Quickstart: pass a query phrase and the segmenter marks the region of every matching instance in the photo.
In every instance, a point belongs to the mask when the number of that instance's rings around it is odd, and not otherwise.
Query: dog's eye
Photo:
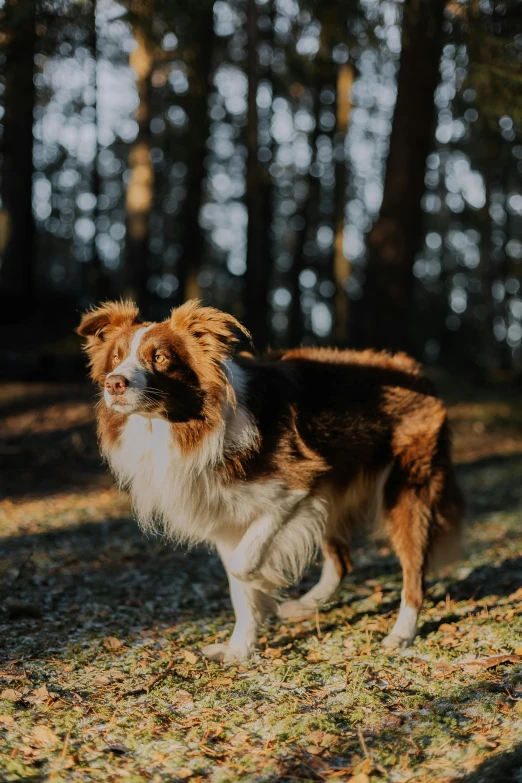
[[[119,357],[118,354],[114,354],[112,358],[113,365],[117,365],[119,361]]]
[[[166,356],[164,354],[160,353],[155,353],[154,358],[154,362],[159,365],[164,364],[167,360]]]

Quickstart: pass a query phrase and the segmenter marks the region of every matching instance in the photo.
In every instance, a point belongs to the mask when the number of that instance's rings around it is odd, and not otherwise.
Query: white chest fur
[[[234,529],[238,535],[258,516],[266,511],[268,505],[284,503],[292,493],[275,480],[260,483],[242,481],[226,482],[216,468],[222,458],[227,431],[226,425],[210,434],[194,455],[183,455],[175,442],[169,422],[158,419],[151,419],[138,415],[130,415],[117,446],[108,451],[106,456],[120,484],[130,491],[134,510],[143,529],[161,528],[169,537],[189,542],[212,541],[225,533],[234,537]]]

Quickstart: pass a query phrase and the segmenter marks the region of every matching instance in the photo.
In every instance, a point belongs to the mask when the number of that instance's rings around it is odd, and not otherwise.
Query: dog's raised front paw
[[[201,650],[202,654],[211,660],[222,663],[229,663],[249,660],[253,652],[253,648],[246,646],[239,646],[222,643],[216,643],[205,646]]]
[[[299,621],[299,620],[315,616],[317,609],[317,607],[304,603],[299,600],[291,600],[282,602],[278,607],[276,612],[281,619]]]
[[[241,570],[234,570],[236,571],[229,570],[230,575],[239,581],[245,584],[249,587],[265,593],[271,593],[274,589],[274,585],[263,577],[259,572],[252,572]]]

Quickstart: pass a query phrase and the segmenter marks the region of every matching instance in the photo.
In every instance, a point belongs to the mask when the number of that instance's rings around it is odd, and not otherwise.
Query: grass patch
[[[296,624],[274,622],[266,626],[258,654],[250,665],[222,666],[202,659],[200,647],[230,635],[233,619],[224,573],[216,556],[203,550],[186,553],[158,540],[144,538],[131,518],[125,498],[107,486],[97,467],[88,486],[42,489],[33,475],[30,497],[17,485],[16,495],[2,502],[0,514],[0,572],[2,579],[0,694],[0,779],[7,781],[203,781],[212,783],[282,781],[375,781],[516,781],[522,762],[522,670],[517,658],[522,652],[522,422],[509,418],[510,399],[490,399],[454,408],[460,479],[470,503],[466,558],[445,575],[430,579],[417,642],[409,651],[387,652],[378,644],[393,623],[400,597],[400,572],[390,552],[363,545],[355,553],[355,570],[345,581],[334,602],[315,619]],[[13,448],[27,446],[27,423],[18,408],[13,427],[23,418],[24,431],[7,433]],[[484,454],[477,421],[489,443],[489,454]],[[35,395],[27,395],[27,416]],[[314,570],[306,579],[310,585],[318,574]]]

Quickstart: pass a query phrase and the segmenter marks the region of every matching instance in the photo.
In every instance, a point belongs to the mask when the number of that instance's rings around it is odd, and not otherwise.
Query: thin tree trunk
[[[98,169],[99,145],[99,126],[100,120],[99,115],[98,72],[98,38],[96,12],[97,8],[97,0],[91,0],[88,21],[90,33],[89,42],[92,57],[94,62],[93,69],[95,100],[94,104],[96,137],[95,154],[92,166],[91,183],[92,193],[96,200],[91,217],[96,227],[99,214],[98,205],[100,193],[100,178]],[[92,295],[95,300],[100,301],[110,298],[110,285],[107,270],[100,258],[97,248],[95,231],[92,246],[92,256],[89,264],[85,264],[87,292]]]
[[[335,232],[333,262],[333,279],[336,289],[334,300],[335,317],[333,334],[336,340],[345,342],[347,336],[348,306],[348,296],[343,284],[350,271],[349,264],[344,252],[344,233],[346,194],[346,159],[344,154],[335,158]],[[334,152],[336,146],[344,148],[351,109],[351,94],[354,78],[353,66],[347,64],[339,66],[337,74],[336,133],[334,137]]]
[[[442,0],[409,0],[405,3],[402,30],[402,47],[397,89],[397,101],[394,114],[380,216],[370,232],[367,277],[362,299],[354,306],[353,341],[357,345],[394,349],[410,349],[413,306],[413,278],[412,271],[415,255],[421,246],[423,226],[421,201],[424,190],[425,161],[432,146],[432,129],[434,121],[434,92],[439,82],[439,66],[443,41],[442,27],[444,7]]]
[[[129,291],[141,307],[147,302],[149,220],[153,196],[154,174],[150,157],[151,142],[150,125],[150,79],[153,61],[143,34],[137,28],[134,35],[138,45],[130,57],[130,64],[137,74],[137,88],[139,96],[138,121],[139,131],[136,139],[129,153],[129,162],[130,174],[126,194],[127,226],[126,259],[127,268],[126,273]]]
[[[258,159],[258,131],[257,92],[259,79],[257,57],[257,10],[255,0],[247,0],[247,19],[248,53],[247,65],[248,79],[248,102],[246,136],[247,160],[246,204],[248,215],[247,242],[247,267],[245,275],[244,303],[245,307],[245,322],[252,334],[257,347],[262,350],[267,344],[270,332],[268,322],[268,294],[272,269],[269,234],[271,225],[264,225],[264,218],[270,211],[271,188],[268,173],[260,165]]]
[[[3,292],[28,296],[33,293],[35,285],[34,243],[35,236],[32,209],[33,141],[33,112],[35,96],[34,77],[34,59],[36,35],[36,0],[11,0],[6,9],[4,19],[6,24],[5,67],[4,125],[2,187],[2,210],[0,214],[0,252],[3,257],[0,279],[0,287]]]
[[[190,153],[187,190],[181,221],[183,227],[182,246],[182,253],[177,267],[179,284],[176,298],[178,303],[199,295],[198,273],[204,248],[204,237],[199,221],[199,215],[203,198],[203,185],[205,177],[205,150],[210,124],[208,108],[208,102],[211,80],[214,36],[213,25],[213,2],[209,2],[202,12],[199,34],[195,38],[190,66],[191,99],[194,104],[189,116],[190,128]]]
[[[302,225],[296,233],[292,267],[290,271],[290,283],[292,296],[290,313],[289,340],[291,345],[299,345],[303,339],[305,330],[303,314],[301,303],[301,294],[299,282],[299,277],[305,266],[305,258],[304,251],[309,232],[310,226],[316,227],[319,213],[320,187],[319,177],[312,177],[310,170],[317,157],[317,142],[319,134],[320,102],[321,81],[317,78],[316,91],[316,103],[315,124],[310,143],[312,150],[312,160],[307,173],[308,190],[306,200],[300,213],[302,220]]]

